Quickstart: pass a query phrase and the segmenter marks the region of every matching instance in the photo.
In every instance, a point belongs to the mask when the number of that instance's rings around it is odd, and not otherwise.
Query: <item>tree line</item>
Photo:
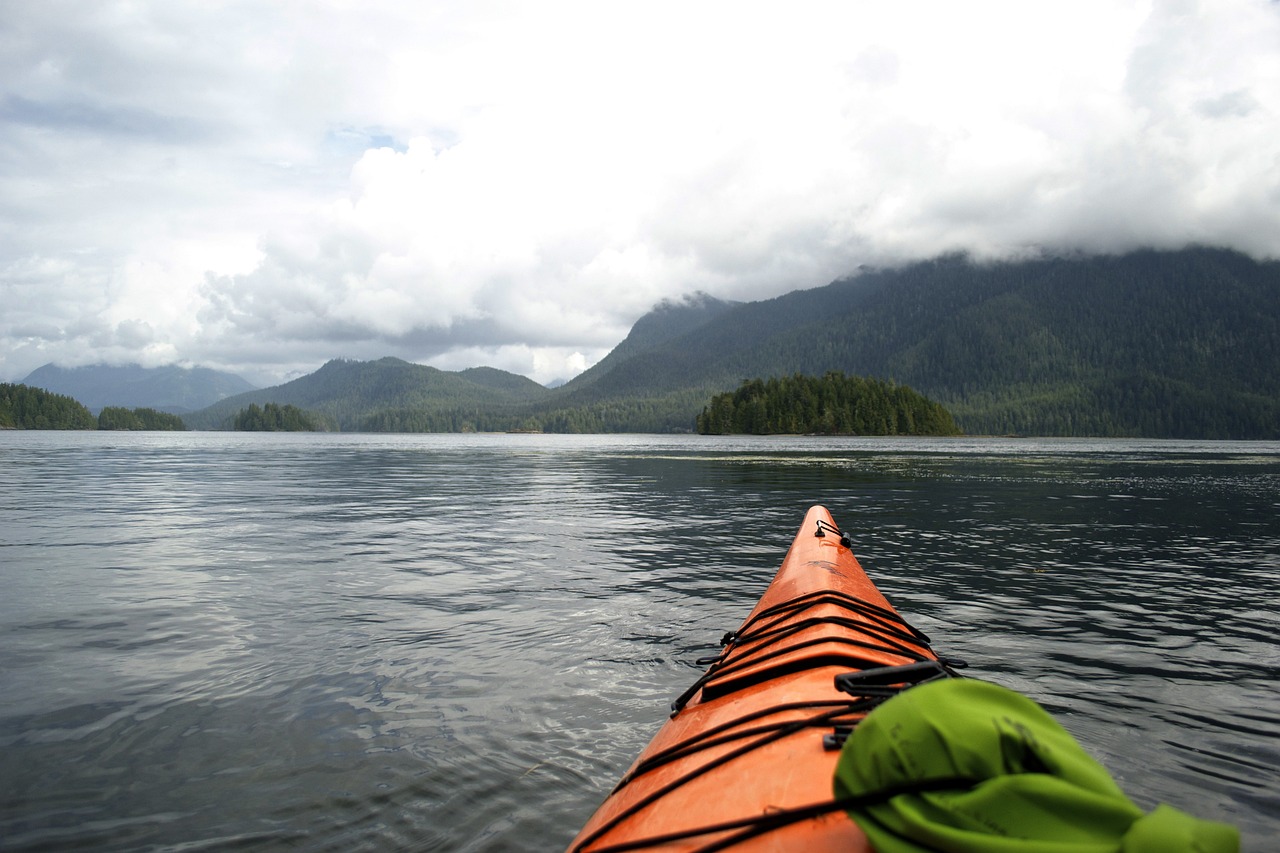
[[[694,426],[690,411],[696,411],[697,403],[690,400],[690,394],[684,393],[661,398],[629,398],[582,402],[577,405],[553,407],[541,403],[518,405],[471,406],[448,408],[416,408],[400,407],[381,409],[358,421],[355,429],[366,432],[507,432],[588,433],[689,433]]]
[[[169,431],[183,431],[187,428],[181,418],[177,415],[145,407],[131,410],[123,407],[109,407],[102,408],[98,416],[98,430]]]
[[[71,397],[20,384],[0,383],[0,428],[46,430],[185,430],[186,426],[179,416],[148,408],[128,409],[121,407],[105,407],[96,418],[83,404]]]
[[[696,419],[697,431],[702,434],[812,434],[835,435],[956,435],[959,431],[950,413],[940,405],[906,386],[867,377],[847,376],[841,372],[831,371],[820,377],[797,374],[788,377],[747,380],[735,391],[716,395]]]
[[[234,416],[233,429],[239,431],[321,431],[323,427],[317,417],[291,404],[281,405],[269,402],[260,407],[256,404],[252,404]]]

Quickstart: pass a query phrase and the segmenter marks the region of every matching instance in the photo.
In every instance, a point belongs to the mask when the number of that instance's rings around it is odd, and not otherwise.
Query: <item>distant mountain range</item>
[[[991,434],[1280,439],[1280,263],[1256,261],[1226,249],[1192,249],[984,264],[957,256],[891,269],[867,269],[828,285],[759,302],[729,303],[700,294],[660,305],[636,323],[627,338],[594,367],[552,390],[523,377],[486,367],[450,373],[388,357],[374,362],[330,361],[316,372],[280,386],[227,396],[183,418],[192,428],[221,429],[251,403],[289,404],[317,413],[329,428],[356,431],[495,431],[686,432],[713,395],[734,389],[746,379],[837,371],[903,383],[946,405],[966,433]],[[110,404],[158,406],[153,401],[111,400]],[[77,391],[41,385],[87,402]]]
[[[330,429],[346,431],[460,431],[464,429],[510,428],[510,420],[522,407],[553,392],[524,376],[486,367],[450,372],[389,357],[369,362],[340,359],[330,361],[315,372],[279,386],[243,393],[223,400],[203,410],[183,417],[191,429],[224,429],[237,412],[251,404],[275,403],[292,405],[319,415]],[[440,417],[442,412],[458,416],[447,424],[423,424],[425,417]]]
[[[65,369],[52,364],[46,364],[23,378],[22,384],[73,397],[96,414],[107,405],[134,408],[144,407],[166,412],[181,414],[204,408],[226,397],[254,389],[253,385],[237,375],[201,367],[185,368],[173,365],[147,369],[138,365],[113,366],[103,364]]]

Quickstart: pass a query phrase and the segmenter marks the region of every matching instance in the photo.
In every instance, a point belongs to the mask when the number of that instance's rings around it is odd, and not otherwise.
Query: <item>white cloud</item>
[[[1048,248],[1107,251],[1208,241],[1280,257],[1280,5],[1260,0],[1198,2],[666,3],[201,4],[199,2],[11,4],[0,47],[0,376],[18,378],[45,361],[180,360],[239,370],[261,382],[313,369],[328,358],[396,356],[456,368],[488,363],[550,381],[598,361],[657,300],[698,290],[744,300],[822,284],[864,262],[884,264],[962,249],[995,258]]]

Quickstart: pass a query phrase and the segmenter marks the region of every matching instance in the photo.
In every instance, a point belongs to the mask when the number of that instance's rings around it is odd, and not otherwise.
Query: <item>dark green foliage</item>
[[[1280,439],[1280,397],[1242,393],[1225,393],[1145,372],[1136,372],[1109,379],[1077,384],[1023,386],[979,394],[952,406],[959,418],[982,419],[1009,434],[1038,434],[1047,419],[1058,425],[1062,435],[1110,437],[1149,437],[1219,439],[1259,438]],[[968,415],[970,406],[977,414]]]
[[[734,392],[716,395],[697,418],[697,431],[703,434],[735,434],[912,435],[955,435],[959,432],[951,415],[941,406],[905,386],[874,379],[847,376],[839,372],[829,372],[820,378],[796,374],[791,377],[749,380]]]
[[[35,429],[96,429],[97,421],[86,407],[73,398],[20,384],[0,383],[0,428]]]
[[[109,407],[102,408],[98,416],[98,430],[143,430],[142,421],[133,410],[122,407]]]
[[[254,403],[235,416],[233,428],[238,431],[319,431],[321,427],[317,418],[290,404],[282,406],[271,401],[260,407]]]
[[[179,431],[186,430],[186,426],[179,416],[144,407],[131,410],[121,407],[103,407],[98,416],[98,429],[103,430],[168,431]]]
[[[636,354],[584,388],[571,381],[562,391],[601,399],[632,394],[659,397],[677,388],[706,387],[713,392],[736,386],[746,376],[820,375],[831,370],[904,382],[946,406],[966,433],[1063,435],[1128,435],[1217,438],[1280,438],[1280,262],[1259,263],[1227,250],[1195,248],[1174,252],[1143,251],[1121,256],[1042,260],[984,265],[956,256],[889,270],[871,270],[824,287],[730,308],[693,331]]]
[[[543,404],[512,407],[474,407],[447,409],[384,409],[369,415],[357,426],[362,432],[498,432],[609,433],[625,432],[650,433],[691,432],[693,424],[687,413],[693,403],[688,393],[681,393],[664,398],[650,399],[641,398],[600,401],[569,407],[553,407]]]
[[[181,417],[171,413],[162,412],[146,407],[133,410],[141,421],[145,430],[170,431],[185,431],[187,427]]]

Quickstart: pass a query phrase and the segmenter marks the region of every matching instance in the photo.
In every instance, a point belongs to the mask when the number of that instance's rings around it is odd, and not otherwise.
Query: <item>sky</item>
[[[701,291],[722,299],[753,300],[823,285],[864,265],[890,266],[959,251],[987,260],[1207,244],[1234,248],[1260,259],[1280,258],[1280,3],[1275,0],[828,2],[644,2],[279,0],[0,0],[0,381],[18,381],[41,364],[139,363],[217,367],[267,386],[313,371],[329,359],[397,357],[450,370],[488,364],[545,382],[570,377],[602,358],[654,304]]]

